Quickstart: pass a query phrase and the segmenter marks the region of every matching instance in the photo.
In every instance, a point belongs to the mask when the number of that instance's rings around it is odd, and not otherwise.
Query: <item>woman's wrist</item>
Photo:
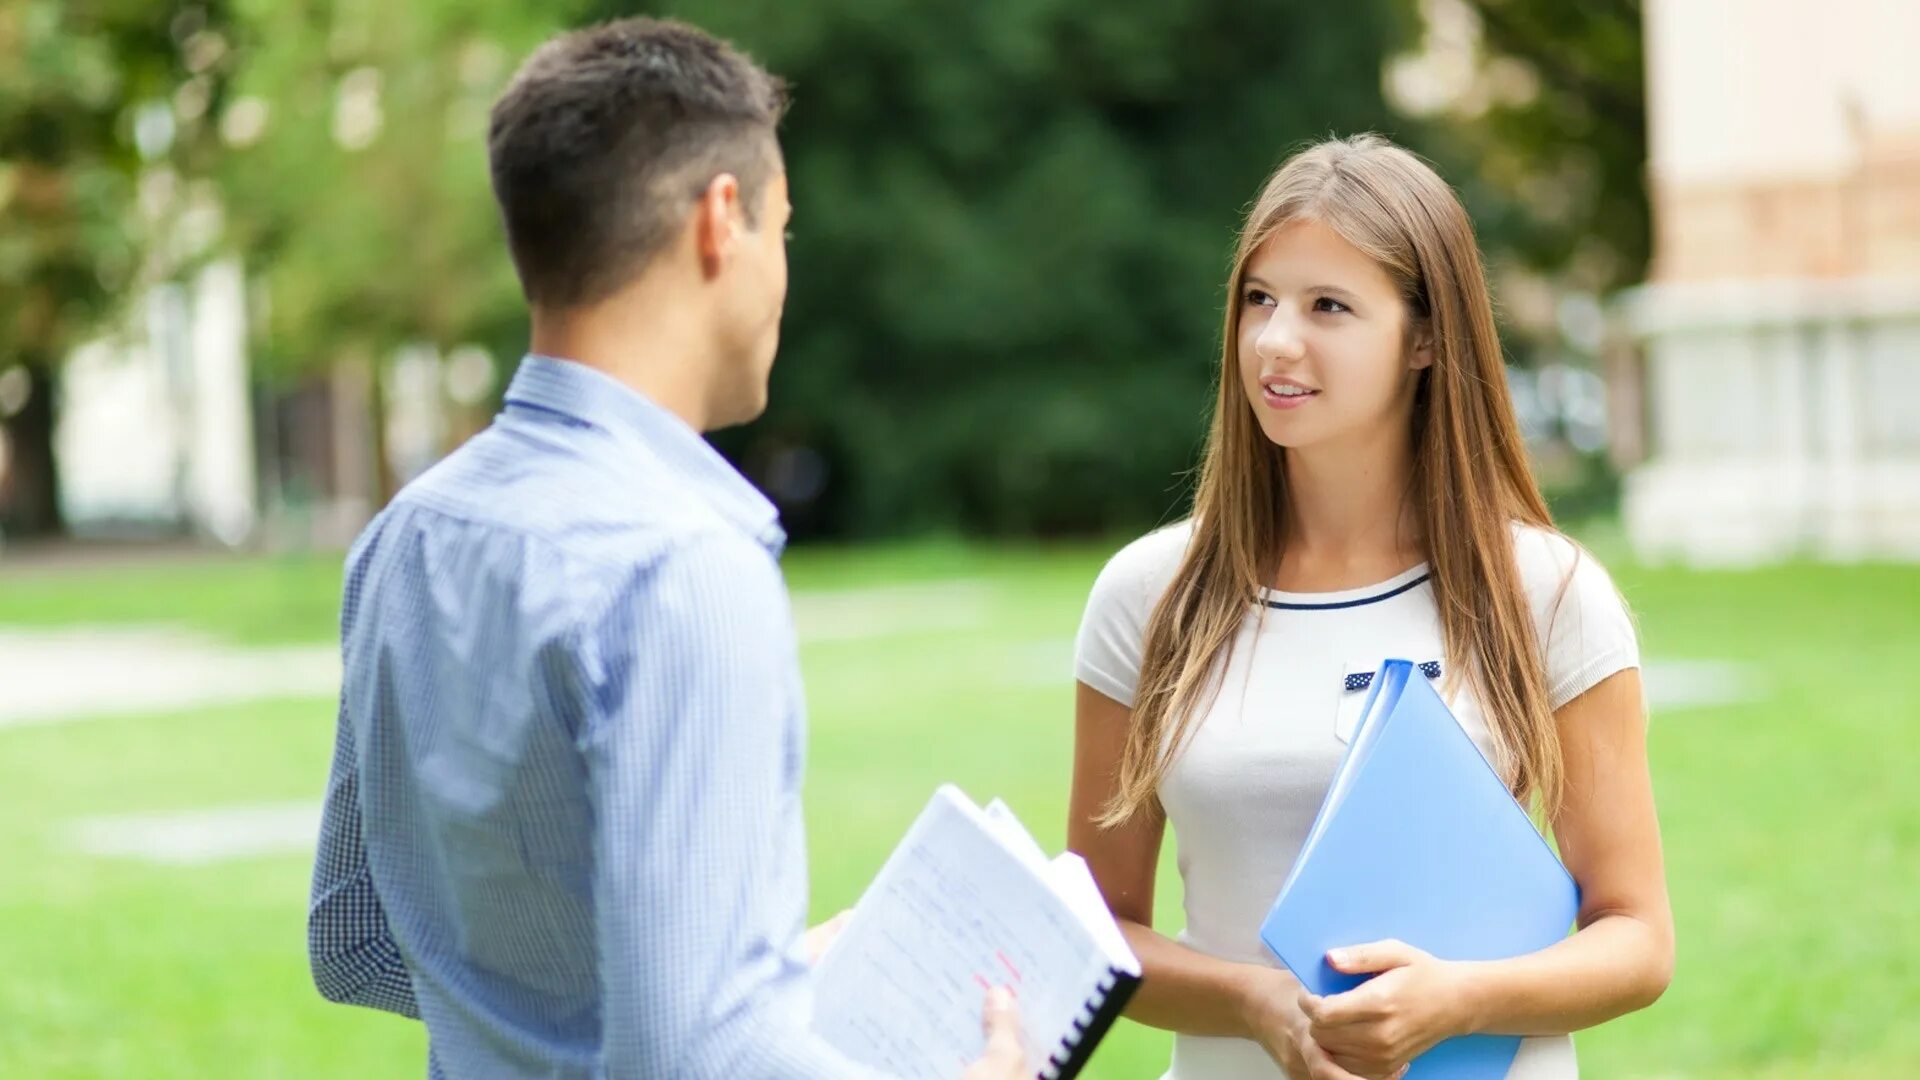
[[[1256,1037],[1271,1026],[1269,1018],[1297,992],[1299,985],[1289,971],[1249,964],[1240,966],[1234,985],[1237,1018],[1247,1037]]]
[[[1453,1026],[1460,1035],[1477,1034],[1492,1027],[1497,995],[1497,968],[1496,963],[1462,961],[1452,963],[1455,970],[1454,985],[1450,996],[1454,1004]]]

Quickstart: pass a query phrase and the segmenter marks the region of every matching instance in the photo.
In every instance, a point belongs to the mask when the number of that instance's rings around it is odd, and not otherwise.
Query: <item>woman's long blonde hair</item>
[[[1157,804],[1158,786],[1217,685],[1238,630],[1280,563],[1286,501],[1281,449],[1264,436],[1239,378],[1237,348],[1243,277],[1251,255],[1283,225],[1306,218],[1324,224],[1385,268],[1399,287],[1413,329],[1427,332],[1434,361],[1419,379],[1412,420],[1414,459],[1411,487],[1444,634],[1446,670],[1477,695],[1498,748],[1499,765],[1516,797],[1550,810],[1563,790],[1560,750],[1530,609],[1514,556],[1514,523],[1552,528],[1550,515],[1533,478],[1512,407],[1482,263],[1469,219],[1452,189],[1419,158],[1375,135],[1319,143],[1290,158],[1265,184],[1240,233],[1228,287],[1217,401],[1194,502],[1192,537],[1178,571],[1154,610],[1145,633],[1140,676],[1116,791],[1101,820],[1111,826]]]

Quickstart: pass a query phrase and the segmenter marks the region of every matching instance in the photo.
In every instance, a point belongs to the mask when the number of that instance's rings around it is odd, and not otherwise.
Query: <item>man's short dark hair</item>
[[[490,172],[523,292],[531,303],[562,307],[593,303],[627,285],[674,235],[700,192],[722,171],[736,176],[750,226],[764,185],[781,165],[775,131],[787,100],[784,84],[725,42],[682,22],[631,17],[568,33],[544,44],[526,61],[492,110],[489,137]]]

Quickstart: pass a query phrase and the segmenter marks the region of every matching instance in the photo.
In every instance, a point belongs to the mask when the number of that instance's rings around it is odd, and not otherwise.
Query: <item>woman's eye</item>
[[[1273,301],[1270,295],[1259,289],[1249,289],[1245,295],[1245,301],[1250,304],[1265,306],[1271,306]]]
[[[1314,310],[1318,312],[1325,312],[1338,313],[1352,310],[1339,301],[1329,297],[1321,297],[1315,300]]]

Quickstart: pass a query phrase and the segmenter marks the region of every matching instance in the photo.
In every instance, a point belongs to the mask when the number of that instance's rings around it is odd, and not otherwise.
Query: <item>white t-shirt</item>
[[[1266,590],[1240,629],[1217,693],[1164,778],[1159,795],[1175,834],[1187,923],[1180,940],[1201,952],[1237,962],[1277,964],[1258,939],[1258,928],[1285,879],[1330,783],[1365,692],[1346,690],[1349,674],[1374,671],[1385,658],[1444,661],[1442,627],[1425,564],[1378,584],[1338,592],[1303,594]],[[1515,525],[1515,553],[1544,653],[1551,708],[1556,709],[1615,672],[1639,665],[1632,620],[1599,562],[1555,531]],[[1077,641],[1076,673],[1078,680],[1124,705],[1133,703],[1147,621],[1184,555],[1192,524],[1183,521],[1134,541],[1109,560],[1093,588]],[[1284,1074],[1252,1040],[1176,1035],[1169,1078],[1180,1080],[1284,1080]],[[1526,1039],[1508,1080],[1570,1080],[1578,1074],[1570,1036]],[[1494,748],[1478,702],[1457,691],[1449,701],[1464,729],[1491,759]]]

